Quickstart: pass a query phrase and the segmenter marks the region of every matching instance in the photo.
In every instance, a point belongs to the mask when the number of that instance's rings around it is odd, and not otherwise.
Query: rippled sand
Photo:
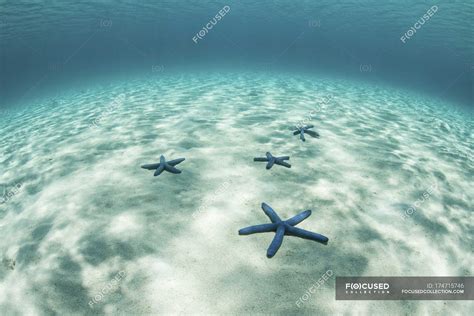
[[[472,118],[448,111],[442,104],[419,96],[354,83],[315,78],[235,74],[226,76],[204,75],[149,78],[73,92],[25,109],[1,121],[0,145],[1,183],[7,193],[20,186],[0,207],[0,257],[0,312],[4,314],[171,313],[287,313],[328,314],[357,313],[385,314],[424,313],[435,314],[469,313],[473,302],[437,301],[335,301],[334,275],[298,308],[295,302],[328,270],[339,276],[456,276],[473,274],[473,127]],[[305,209],[313,209],[313,215],[298,226],[330,237],[328,246],[288,236],[273,260],[264,256],[273,234],[238,236],[238,228],[269,221],[259,207],[263,200],[274,207],[285,219]],[[157,162],[161,153],[170,159],[185,157],[180,175],[165,173],[156,178],[140,164]],[[267,150],[276,155],[290,155],[291,170],[276,165],[268,172],[262,163],[253,163],[253,157],[262,156]],[[301,142],[290,129],[301,120],[313,125],[322,137]],[[124,102],[116,101],[122,93]]]

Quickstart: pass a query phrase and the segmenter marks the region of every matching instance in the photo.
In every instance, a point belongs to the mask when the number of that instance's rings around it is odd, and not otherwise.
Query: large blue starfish
[[[276,254],[282,243],[284,235],[294,236],[319,242],[325,244],[328,242],[328,238],[322,235],[295,227],[294,226],[300,223],[311,215],[311,210],[306,210],[291,218],[283,222],[273,209],[265,203],[262,203],[261,207],[265,213],[270,219],[272,223],[250,226],[239,230],[239,235],[247,235],[256,233],[271,232],[277,232],[267,251],[267,257],[271,258]]]
[[[174,174],[178,174],[182,171],[174,167],[176,165],[180,163],[185,160],[185,158],[181,158],[173,160],[167,162],[162,154],[160,157],[160,161],[159,163],[142,165],[141,168],[143,168],[149,170],[156,170],[153,176],[157,176],[161,174],[165,170],[169,172]]]
[[[275,157],[269,152],[266,152],[266,157],[260,157],[254,158],[254,161],[267,162],[266,168],[267,170],[271,168],[274,164],[280,165],[288,168],[292,168],[290,164],[284,161],[285,160],[289,160],[290,158],[289,156]]]
[[[304,142],[306,140],[304,136],[305,133],[313,137],[318,138],[320,137],[319,133],[318,133],[315,131],[308,130],[315,127],[312,125],[308,125],[306,126],[299,126],[301,127],[296,126],[297,130],[293,132],[293,135],[300,135],[300,139]]]

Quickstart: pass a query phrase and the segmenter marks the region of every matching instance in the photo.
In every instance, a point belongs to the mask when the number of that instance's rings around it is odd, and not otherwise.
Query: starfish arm
[[[287,220],[286,223],[291,226],[294,226],[298,224],[307,218],[311,215],[311,210],[306,210]]]
[[[325,236],[312,232],[301,229],[296,227],[290,226],[288,226],[286,231],[288,235],[299,237],[305,239],[311,240],[325,244],[328,242],[328,238]]]
[[[159,175],[163,172],[165,168],[164,165],[160,165],[156,170],[154,174],[154,176],[158,176]]]
[[[272,224],[264,224],[252,226],[247,227],[239,230],[239,235],[247,235],[257,233],[269,232],[276,231],[276,224],[270,223]]]
[[[268,258],[272,258],[276,253],[279,249],[283,241],[284,236],[285,232],[285,228],[284,225],[279,225],[276,231],[276,232],[275,236],[267,250],[267,256]]]
[[[303,130],[301,130],[300,135],[300,139],[303,141],[305,141],[305,139]]]
[[[268,162],[266,166],[267,171],[269,169],[271,169],[275,162],[275,159],[271,158],[273,159],[268,160]]]
[[[300,134],[300,130],[296,130],[298,131],[294,131],[293,134],[294,135],[296,135]]]
[[[289,160],[290,158],[290,156],[283,156],[279,157],[275,157],[279,160]]]
[[[146,164],[141,166],[141,168],[149,170],[153,170],[157,169],[160,165],[160,163],[155,163],[157,164]]]
[[[174,167],[167,164],[165,166],[165,170],[166,170],[171,173],[176,174],[182,173],[180,172],[182,171]]]
[[[291,168],[291,165],[290,164],[283,161],[276,161],[276,164],[289,168]]]
[[[178,159],[172,160],[167,162],[167,164],[172,165],[170,166],[175,166],[180,163],[184,161],[186,159],[184,158],[180,158]]]
[[[272,223],[276,223],[281,222],[281,220],[279,216],[276,213],[268,204],[264,203],[263,202],[261,206],[266,215],[269,217],[272,222]]]
[[[162,154],[160,157],[160,163],[163,164],[166,162],[165,158]]]
[[[319,138],[320,137],[319,133],[318,133],[315,131],[306,131],[307,134],[315,138]]]
[[[266,152],[266,156],[268,160],[269,160],[273,159],[273,155],[269,152]]]
[[[266,158],[261,157],[258,157],[254,158],[254,161],[265,162],[269,160]]]

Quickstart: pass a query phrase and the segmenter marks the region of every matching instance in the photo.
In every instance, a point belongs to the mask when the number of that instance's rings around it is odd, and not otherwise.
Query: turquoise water
[[[326,73],[373,82],[383,82],[427,92],[437,97],[452,99],[468,107],[472,107],[472,74],[474,39],[471,22],[474,4],[468,1],[386,1],[382,4],[377,1],[345,1],[335,4],[331,1],[224,1],[138,1],[45,1],[1,1],[0,6],[1,71],[0,78],[2,87],[0,100],[2,107],[59,90],[61,85],[78,86],[102,76],[128,76],[131,72],[151,73],[162,67],[167,71],[179,68],[186,72],[197,67],[207,70],[224,68],[303,71],[311,73]],[[231,10],[196,44],[192,38],[227,5]],[[435,4],[438,9],[411,38],[403,43],[400,38]]]
[[[473,274],[472,227],[474,158],[472,107],[472,4],[441,1],[432,17],[404,44],[399,38],[435,3],[348,1],[341,3],[304,1],[222,2],[218,1],[92,2],[21,1],[0,3],[1,12],[0,225],[0,314],[13,315],[278,314],[337,315],[468,315],[474,304],[468,301],[335,301],[335,276],[469,276]],[[310,208],[314,214],[298,226],[330,237],[328,246],[287,236],[273,259],[264,256],[273,234],[238,236],[238,229],[267,221],[259,206],[263,201],[273,206],[284,219]],[[164,173],[157,178],[139,166],[158,161],[161,154],[170,159],[185,157],[180,175]],[[290,155],[291,169],[275,166],[270,170],[252,160],[270,151],[277,156]],[[321,137],[301,141],[292,133],[297,124],[312,124]],[[230,9],[196,44],[192,39],[226,4]],[[332,276],[307,298],[303,295],[330,270]]]

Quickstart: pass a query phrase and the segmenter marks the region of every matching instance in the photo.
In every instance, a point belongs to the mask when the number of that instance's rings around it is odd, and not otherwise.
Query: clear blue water
[[[474,309],[472,301],[335,301],[335,276],[472,276],[474,143],[473,119],[473,2],[452,1],[227,1],[0,1],[0,247],[0,315],[89,315],[210,314],[405,315],[468,314]],[[288,237],[272,260],[264,256],[273,234],[238,236],[238,229],[266,221],[260,206],[263,201],[273,206],[284,219],[308,208],[314,212],[299,227],[329,236],[328,246]],[[140,165],[156,162],[163,153],[169,159],[185,157],[179,176],[167,173],[155,178]],[[251,159],[263,156],[267,150],[277,156],[290,155],[291,169],[275,166],[270,170]],[[302,142],[292,133],[297,124],[312,124],[321,136]],[[226,6],[231,9],[201,38],[192,38]],[[435,5],[437,9],[409,39],[399,39]],[[333,275],[311,295],[303,296],[329,271]]]
[[[80,85],[101,76],[129,76],[133,73],[151,72],[154,67],[163,67],[168,71],[177,68],[187,71],[197,67],[205,71],[230,67],[237,69],[284,69],[297,72],[326,73],[401,86],[456,101],[472,108],[474,38],[472,30],[473,3],[469,1],[386,1],[382,4],[377,1],[346,1],[336,4],[331,1],[192,1],[122,1],[4,1],[0,4],[1,20],[0,81],[2,86],[0,99],[3,107],[29,96],[59,89],[63,85]],[[191,38],[226,5],[230,7],[229,13],[197,44]],[[405,44],[399,39],[434,5],[439,6],[437,11]]]

